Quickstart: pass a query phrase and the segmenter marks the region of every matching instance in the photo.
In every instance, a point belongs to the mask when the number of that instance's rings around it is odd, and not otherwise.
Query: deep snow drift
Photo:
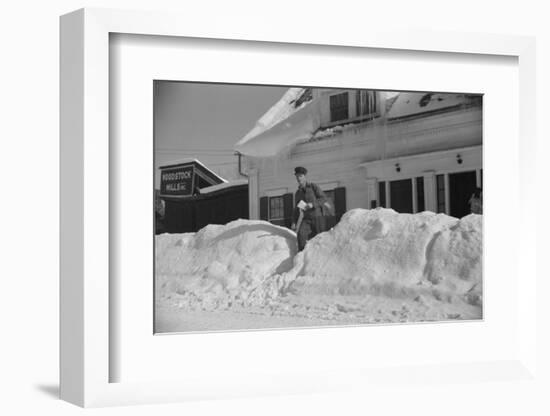
[[[400,214],[388,209],[367,210],[356,209],[348,212],[334,229],[320,235],[309,243],[304,251],[297,256],[294,268],[287,274],[286,279],[304,290],[329,294],[359,294],[364,293],[379,294],[389,297],[403,297],[428,294],[451,301],[458,296],[471,303],[478,303],[481,295],[481,215],[470,215],[461,220],[441,214],[426,212],[418,214]]]
[[[336,323],[358,323],[481,318],[482,274],[482,215],[470,215],[460,220],[445,215],[426,212],[415,214],[399,214],[392,210],[379,208],[374,210],[354,209],[347,212],[335,227],[309,241],[304,251],[297,254],[295,233],[263,221],[238,220],[225,225],[209,225],[195,234],[163,235],[156,236],[156,292],[157,306],[170,305],[182,311],[235,311],[269,315],[292,316],[315,320],[321,319]]]
[[[286,228],[276,226],[264,221],[237,220],[225,225],[208,225],[196,233],[176,234],[164,234],[156,237],[156,262],[157,290],[165,296],[175,292],[185,298],[181,305],[193,309],[197,307],[209,310],[229,306],[236,302],[242,304],[261,303],[266,295],[265,290],[260,293],[258,289],[264,288],[274,277],[291,269],[297,248],[295,234]]]

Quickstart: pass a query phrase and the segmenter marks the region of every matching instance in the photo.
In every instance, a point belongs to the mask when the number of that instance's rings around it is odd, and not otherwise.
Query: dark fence
[[[248,198],[248,185],[243,185],[223,189],[218,191],[180,199],[164,198],[165,203],[164,216],[157,220],[157,233],[165,232],[174,233],[196,232],[208,224],[225,224],[237,219],[249,219]]]

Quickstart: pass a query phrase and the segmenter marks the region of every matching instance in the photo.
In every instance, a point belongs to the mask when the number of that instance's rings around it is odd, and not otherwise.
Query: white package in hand
[[[305,210],[307,207],[307,203],[306,203],[302,200],[300,200],[300,201],[297,205],[298,208],[302,210]]]

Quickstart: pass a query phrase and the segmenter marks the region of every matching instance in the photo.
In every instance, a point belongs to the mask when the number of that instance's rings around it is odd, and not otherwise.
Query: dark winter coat
[[[295,207],[293,217],[293,222],[296,223],[299,217],[299,208],[297,207],[298,203],[302,200],[307,203],[313,203],[313,208],[304,211],[304,219],[311,219],[323,216],[323,204],[327,202],[326,196],[318,185],[307,181],[305,188],[299,187],[295,194]]]

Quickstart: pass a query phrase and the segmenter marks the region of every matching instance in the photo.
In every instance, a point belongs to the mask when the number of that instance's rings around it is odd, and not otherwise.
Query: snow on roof
[[[419,92],[402,92],[397,95],[390,104],[387,109],[386,118],[392,119],[410,116],[457,106],[462,104],[468,101],[466,94]]]
[[[184,158],[182,159],[178,159],[171,162],[167,164],[160,166],[159,169],[163,169],[171,167],[179,166],[180,165],[196,163],[198,165],[206,171],[217,178],[224,183],[229,182],[224,178],[210,169],[199,160],[195,158]]]
[[[312,88],[290,88],[277,103],[260,118],[252,130],[236,143],[235,150],[247,156],[262,157],[272,157],[280,154],[298,144],[313,139],[318,139],[335,134],[346,128],[344,123],[320,131],[319,99],[313,98]],[[470,102],[471,98],[468,94],[383,91],[386,109],[386,118],[392,120],[455,107]],[[355,128],[355,124],[351,124],[349,128]]]
[[[397,92],[397,94],[390,96],[392,97],[386,96],[385,107],[386,113],[388,113],[393,105],[397,99],[399,95]]]
[[[201,187],[200,192],[201,194],[205,194],[215,192],[224,189],[230,188],[236,186],[248,185],[248,179],[244,178],[243,179],[239,179],[227,181],[227,182],[202,188]]]
[[[235,150],[245,155],[260,157],[269,157],[277,155],[301,141],[308,140],[321,123],[315,109],[317,104],[313,97],[311,88],[289,88],[282,98],[259,119],[253,129],[235,144]]]

